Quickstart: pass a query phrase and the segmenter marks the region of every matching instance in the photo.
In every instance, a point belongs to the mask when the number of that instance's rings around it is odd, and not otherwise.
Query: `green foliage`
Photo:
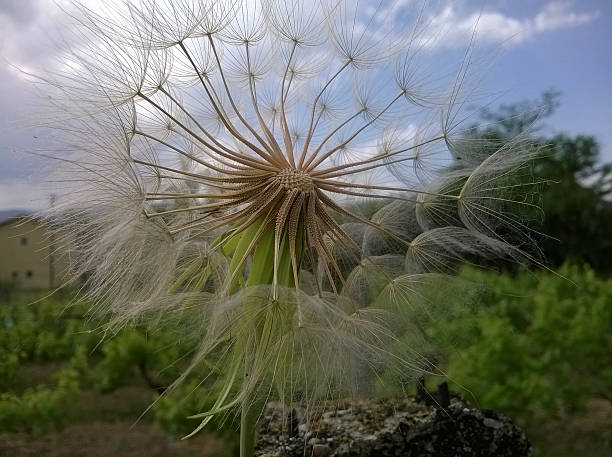
[[[0,307],[0,319],[4,324],[4,328],[0,335],[0,352],[17,354],[20,360],[35,361],[55,360],[70,357],[78,347],[93,348],[100,337],[92,331],[92,326],[85,323],[84,318],[85,313],[83,306],[66,309],[66,299],[62,297],[52,297],[33,303],[29,302],[27,296]]]
[[[29,302],[27,296],[22,296],[21,299],[0,306],[0,375],[0,389],[7,390],[21,384],[18,368],[22,363],[63,359],[71,357],[77,349],[85,351],[94,347],[98,338],[84,322],[82,308],[74,308],[65,312],[66,301],[65,297],[49,298],[36,303]]]
[[[66,365],[60,370],[54,374],[53,379],[58,389],[73,391],[78,391],[79,389],[88,387],[91,383],[91,370],[89,353],[86,347],[79,347],[68,361]]]
[[[95,369],[98,373],[97,386],[102,391],[111,391],[122,385],[128,380],[134,377],[134,369],[140,367],[144,369],[152,365],[156,360],[156,356],[154,344],[148,341],[144,333],[134,329],[128,329],[115,337],[110,339],[102,347],[103,359]]]
[[[464,274],[465,278],[490,285],[490,291],[481,295],[475,314],[467,309],[463,318],[439,322],[432,331],[438,338],[463,342],[451,354],[448,363],[449,378],[482,406],[505,412],[524,425],[559,417],[582,409],[589,398],[606,397],[612,389],[612,287],[612,281],[598,279],[591,269],[565,266],[559,272],[572,281],[544,272],[535,274],[524,272],[514,277],[468,270]]]
[[[531,435],[540,435],[541,425],[582,415],[589,399],[610,399],[612,385],[612,279],[600,279],[591,268],[565,265],[556,274],[546,271],[503,274],[471,268],[462,270],[460,281],[445,284],[423,298],[424,307],[416,306],[409,316],[416,328],[404,336],[404,342],[437,365],[451,382],[453,390],[461,391],[469,401],[482,408],[489,408],[509,415]],[[376,387],[378,395],[401,395],[414,392],[414,379],[398,379],[390,373],[383,373]],[[430,389],[434,389],[439,378],[431,376],[427,379]],[[445,297],[454,297],[450,304]]]
[[[592,137],[578,136],[573,138],[563,135],[558,135],[546,140],[547,144],[543,151],[544,156],[537,165],[536,172],[539,177],[555,180],[543,195],[542,203],[545,213],[545,219],[541,231],[550,237],[541,239],[540,244],[549,262],[557,266],[567,260],[587,263],[600,272],[612,272],[612,238],[609,231],[612,226],[612,205],[609,199],[609,182],[610,164],[598,166],[599,145]]]
[[[114,335],[105,335],[86,314],[86,305],[66,307],[72,298],[68,296],[53,296],[37,301],[32,297],[22,294],[18,300],[0,306],[0,390],[5,391],[0,398],[0,431],[24,431],[32,433],[42,433],[54,429],[59,429],[79,418],[78,405],[72,405],[69,396],[87,390],[109,393],[126,384],[138,385],[150,388],[152,393],[161,392],[180,375],[189,359],[180,358],[186,353],[186,345],[178,323],[168,323],[151,332],[143,327],[124,329]],[[166,407],[167,413],[155,413],[162,426],[171,433],[184,434],[187,415],[202,409],[170,408],[171,403],[164,395],[155,411]],[[28,366],[47,366],[55,371],[46,379],[40,379],[45,385],[37,385],[27,374]],[[189,397],[202,405],[210,403],[212,386],[208,385]],[[193,378],[199,380],[207,374],[193,370]],[[190,427],[195,421],[189,420]]]
[[[491,137],[496,137],[500,135],[507,137],[511,137],[519,135],[529,129],[533,131],[538,121],[551,115],[557,110],[560,105],[560,99],[561,93],[554,90],[547,90],[542,93],[539,99],[523,101],[507,105],[503,104],[497,110],[493,110],[486,108],[482,109],[480,115],[482,119],[490,122],[492,126],[483,130],[486,136]]]
[[[199,382],[192,381],[183,384],[169,393],[165,393],[157,398],[154,404],[154,413],[156,421],[162,428],[174,436],[184,436],[192,432],[202,419],[192,419],[188,417],[200,412],[212,410],[214,405],[215,397],[207,394]],[[232,415],[217,415],[212,418],[210,430],[218,429],[233,436],[238,428],[237,418]]]
[[[7,390],[15,384],[15,382],[20,364],[20,358],[19,353],[11,352],[4,352],[0,352],[0,391]]]
[[[67,400],[66,391],[62,389],[37,388],[37,389],[28,390],[21,396],[11,393],[0,393],[0,431],[23,432],[23,431],[38,435],[66,425],[66,417]]]

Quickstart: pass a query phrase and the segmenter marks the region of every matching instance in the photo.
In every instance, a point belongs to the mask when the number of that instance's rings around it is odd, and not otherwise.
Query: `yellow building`
[[[57,253],[52,235],[43,223],[31,218],[19,217],[0,222],[0,281],[7,282],[15,282],[20,289],[51,289],[61,285],[61,278],[67,267],[66,259]]]

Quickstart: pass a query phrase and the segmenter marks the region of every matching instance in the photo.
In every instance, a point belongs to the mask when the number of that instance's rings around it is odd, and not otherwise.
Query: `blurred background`
[[[474,290],[467,305],[447,306],[444,314],[433,318],[425,332],[439,343],[440,351],[436,356],[452,385],[473,404],[505,413],[524,429],[535,447],[535,456],[612,456],[612,141],[612,3],[608,0],[562,1],[435,1],[439,18],[452,33],[440,44],[445,52],[461,52],[452,44],[467,39],[475,19],[479,19],[479,39],[486,43],[503,43],[495,63],[489,67],[481,90],[494,95],[486,106],[475,103],[466,126],[470,136],[505,139],[526,132],[542,147],[541,158],[533,164],[533,179],[544,182],[539,191],[544,217],[537,229],[545,235],[538,241],[549,270],[525,271],[513,268],[482,271],[467,267],[460,272],[464,279],[488,286]],[[169,323],[155,329],[131,328],[109,336],[88,313],[88,303],[73,303],[76,290],[67,287],[51,294],[60,284],[68,261],[54,250],[54,239],[32,215],[54,203],[53,186],[44,182],[44,170],[53,165],[26,152],[45,146],[45,134],[27,126],[38,114],[31,83],[22,71],[52,66],[54,55],[45,38],[45,30],[61,27],[61,16],[50,0],[0,0],[0,301],[0,456],[175,456],[234,455],[237,425],[229,417],[189,441],[179,440],[197,424],[185,417],[205,409],[213,403],[214,377],[200,385],[197,374],[169,395],[160,395],[180,373],[192,343]],[[392,395],[400,392],[381,381],[377,394]],[[411,1],[397,1],[398,21]]]

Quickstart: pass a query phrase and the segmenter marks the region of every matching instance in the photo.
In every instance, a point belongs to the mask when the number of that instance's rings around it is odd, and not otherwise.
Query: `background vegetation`
[[[558,106],[559,94],[547,91],[541,99],[481,112],[483,124],[473,126],[467,134],[500,139],[527,133],[542,147],[542,158],[534,165],[534,179],[546,182],[540,194],[545,215],[540,231],[548,235],[539,242],[548,265],[557,270],[491,272],[467,268],[460,273],[464,281],[488,287],[475,287],[462,303],[437,304],[425,330],[438,348],[447,348],[435,353],[455,388],[474,404],[506,413],[527,431],[539,456],[603,456],[612,454],[612,279],[612,242],[611,165],[600,163],[598,142],[588,136],[545,135],[536,127]],[[37,436],[78,423],[123,420],[132,422],[151,405],[141,421],[155,424],[175,439],[191,431],[198,421],[187,419],[187,415],[207,409],[211,403],[218,367],[209,367],[193,374],[179,389],[162,395],[189,360],[180,358],[191,346],[178,328],[169,323],[154,330],[143,328],[124,329],[114,335],[103,335],[87,314],[87,304],[69,305],[72,297],[69,291],[36,301],[37,296],[14,292],[11,284],[1,284],[0,295],[0,434],[26,433]],[[218,419],[217,428],[227,444],[235,441],[236,426],[231,416]],[[404,387],[389,382],[379,385],[381,395],[399,394]],[[229,456],[234,452],[230,444],[222,446]],[[118,391],[129,393],[117,402]]]

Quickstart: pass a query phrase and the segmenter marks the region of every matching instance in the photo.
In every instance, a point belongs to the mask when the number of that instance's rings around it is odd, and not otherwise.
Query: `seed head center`
[[[300,170],[293,168],[285,168],[278,171],[276,179],[277,181],[284,189],[289,190],[295,189],[303,192],[307,192],[311,190],[313,186],[312,179],[308,174]]]

